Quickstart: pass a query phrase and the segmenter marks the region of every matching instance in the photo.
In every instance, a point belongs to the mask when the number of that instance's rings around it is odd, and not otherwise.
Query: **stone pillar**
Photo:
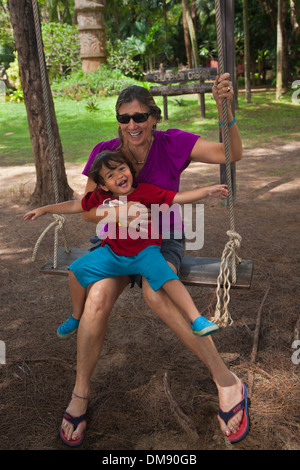
[[[77,16],[77,20],[80,39],[80,55],[82,63],[82,68],[84,72],[92,72],[101,68],[101,64],[106,62],[107,56],[104,17],[104,4],[105,0],[75,0],[75,11]]]

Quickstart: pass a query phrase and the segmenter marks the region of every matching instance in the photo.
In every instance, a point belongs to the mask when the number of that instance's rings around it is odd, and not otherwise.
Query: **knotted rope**
[[[61,230],[63,234],[63,238],[64,242],[65,250],[68,254],[70,252],[68,247],[67,244],[65,235],[64,230],[65,217],[62,215],[57,214],[53,214],[55,221],[50,224],[42,233],[38,239],[35,245],[33,252],[32,258],[32,262],[35,262],[37,254],[37,252],[41,242],[48,231],[53,227],[55,227],[54,242],[54,247],[53,268],[57,268],[58,260],[58,234],[59,230]]]
[[[46,121],[51,161],[52,176],[54,193],[55,197],[55,202],[58,203],[59,199],[58,182],[56,168],[53,135],[51,123],[51,116],[49,106],[49,101],[46,74],[46,69],[44,59],[42,38],[39,19],[39,13],[37,0],[32,0],[35,29],[37,41],[38,55],[40,67],[42,87],[46,118]],[[53,269],[57,268],[58,238],[58,232],[61,231],[62,233],[66,252],[69,253],[70,251],[67,245],[66,237],[64,229],[65,217],[55,214],[53,216],[55,220],[45,229],[37,241],[33,252],[32,261],[36,260],[37,251],[42,240],[45,235],[51,228],[55,226],[54,245],[54,256]]]
[[[232,320],[228,310],[228,306],[230,299],[230,289],[231,285],[230,280],[230,275],[229,262],[231,257],[235,260],[242,261],[237,256],[236,251],[239,249],[242,237],[237,233],[230,230],[226,232],[230,239],[226,244],[222,254],[220,267],[220,271],[217,280],[217,287],[216,292],[217,302],[214,315],[212,321],[216,322],[220,327],[224,327],[232,324]],[[222,286],[223,286],[223,295],[221,299]]]
[[[217,279],[217,291],[216,289],[217,302],[214,316],[211,320],[224,327],[233,323],[228,309],[228,305],[230,300],[230,288],[231,284],[229,278],[230,273],[229,264],[231,258],[231,272],[232,284],[236,283],[236,262],[241,262],[240,258],[236,255],[242,239],[235,229],[234,210],[231,174],[228,125],[227,112],[227,100],[222,98],[222,116],[224,135],[225,158],[226,166],[226,177],[228,188],[228,199],[229,213],[230,229],[227,233],[229,240],[226,244],[222,255],[219,275]],[[220,5],[220,0],[215,0],[216,21],[218,52],[219,75],[221,76],[224,72],[224,62],[221,20]],[[223,297],[221,298],[222,284],[223,286]]]

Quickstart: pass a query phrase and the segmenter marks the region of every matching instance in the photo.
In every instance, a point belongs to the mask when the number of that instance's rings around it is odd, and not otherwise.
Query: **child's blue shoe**
[[[215,332],[219,329],[218,325],[212,322],[211,322],[204,317],[200,315],[192,324],[191,322],[191,327],[193,331],[194,334],[200,336],[206,336],[211,334]]]
[[[66,339],[72,335],[77,331],[79,324],[79,320],[74,319],[71,315],[68,319],[68,320],[61,324],[58,329],[57,332],[58,337],[62,339]]]

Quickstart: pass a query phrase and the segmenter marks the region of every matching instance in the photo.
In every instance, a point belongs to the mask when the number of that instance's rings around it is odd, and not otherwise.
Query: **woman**
[[[119,138],[98,144],[92,152],[83,173],[87,175],[91,164],[96,155],[102,150],[121,148],[134,167],[138,181],[151,183],[166,189],[178,191],[181,172],[193,161],[216,164],[225,163],[225,152],[223,144],[207,141],[196,135],[177,130],[157,131],[156,124],[161,118],[160,110],[149,93],[143,87],[130,87],[121,93],[116,105],[117,117],[119,124]],[[105,336],[108,317],[118,297],[131,280],[127,277],[105,279],[98,282],[91,287],[79,325],[78,332],[76,381],[71,401],[65,414],[61,429],[64,436],[64,441],[70,445],[76,445],[82,442],[86,426],[85,415],[90,388],[90,379],[101,352]],[[245,436],[246,409],[240,403],[244,397],[245,387],[237,377],[227,369],[210,338],[197,338],[191,331],[187,322],[177,308],[162,290],[154,292],[144,278],[142,284],[144,298],[148,305],[200,359],[209,369],[216,384],[219,396],[220,409],[225,415],[219,416],[221,430],[232,442]],[[233,97],[233,89],[227,73],[217,78],[213,90],[220,118],[222,122],[222,98],[227,100],[228,123],[231,161],[239,161],[242,156],[242,145],[239,133],[231,108]],[[184,241],[176,239],[164,239],[162,245],[162,252],[169,264],[177,274],[184,251]],[[100,218],[96,216],[96,208],[83,215],[85,220],[97,224]],[[95,188],[95,183],[88,177],[86,192],[91,191]],[[238,406],[239,411],[225,414]],[[131,218],[127,216],[127,223],[131,223]]]

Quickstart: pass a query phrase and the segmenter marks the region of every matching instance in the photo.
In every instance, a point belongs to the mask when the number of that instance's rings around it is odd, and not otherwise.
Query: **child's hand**
[[[122,220],[122,216],[119,210],[119,220],[120,224],[124,226],[129,226],[132,222],[132,227],[136,223],[139,227],[139,231],[147,233],[148,231],[149,219],[151,212],[142,204],[138,202],[132,201],[127,202],[127,213],[125,213],[126,219]]]
[[[23,216],[24,220],[34,220],[43,215],[47,212],[41,208],[39,208],[34,210],[33,210],[27,213]]]
[[[212,186],[207,188],[209,198],[210,197],[219,197],[222,199],[226,199],[228,196],[228,186],[223,184],[218,185]]]

